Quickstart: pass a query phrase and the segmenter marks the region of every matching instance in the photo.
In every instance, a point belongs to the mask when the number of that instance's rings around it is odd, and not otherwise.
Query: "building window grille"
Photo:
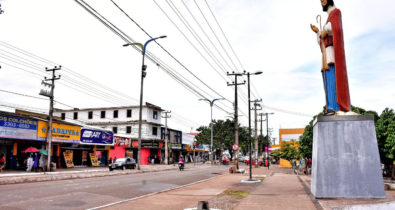
[[[156,136],[157,134],[157,127],[153,127],[152,134],[152,135]]]
[[[114,110],[113,114],[113,118],[118,118],[118,110]]]
[[[117,134],[118,128],[117,127],[113,127],[112,129],[114,134]]]
[[[65,120],[65,116],[66,114],[65,113],[61,113],[61,119],[64,120]]]
[[[106,112],[105,111],[101,111],[101,118],[105,118]]]
[[[126,129],[126,133],[129,134],[131,133],[131,126],[127,126]]]
[[[78,112],[74,112],[73,115],[73,119],[76,120],[78,119]]]
[[[132,116],[132,111],[133,110],[129,109],[127,111],[127,118],[131,118]]]
[[[88,113],[88,119],[93,119],[93,113],[94,112],[90,111]]]

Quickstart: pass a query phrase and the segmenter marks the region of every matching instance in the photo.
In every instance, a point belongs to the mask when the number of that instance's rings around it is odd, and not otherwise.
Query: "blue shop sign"
[[[108,131],[95,130],[91,129],[84,129],[84,127],[81,131],[81,144],[103,145],[112,145],[114,144],[113,139],[113,133]]]
[[[13,116],[4,115],[0,114],[0,137],[5,138],[16,139],[37,140],[37,133],[38,121],[36,120],[24,118]]]

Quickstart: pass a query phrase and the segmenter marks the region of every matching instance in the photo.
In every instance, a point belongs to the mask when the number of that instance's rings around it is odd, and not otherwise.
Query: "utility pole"
[[[239,85],[243,85],[247,82],[245,81],[242,83],[238,83],[237,80],[238,76],[243,76],[243,74],[234,72],[230,73],[227,72],[227,76],[235,76],[235,81],[231,84],[227,83],[228,86],[235,86],[235,95],[234,110],[234,114],[235,132],[235,144],[239,146],[239,136],[238,129],[239,131],[238,122],[238,97],[237,86]],[[238,161],[238,156],[239,150],[238,148],[235,152],[234,150],[235,154],[234,164],[237,170],[238,168],[239,170]]]
[[[268,121],[268,116],[269,114],[272,115],[275,113],[262,113],[266,115],[266,124],[267,136],[268,146],[271,144],[269,134],[268,123],[269,119]]]
[[[262,117],[263,117],[264,113],[259,113],[260,119],[260,137],[263,138],[263,134],[263,130],[262,123],[264,121]],[[261,144],[260,142],[260,147],[259,154],[262,154],[263,152],[263,139],[262,140]]]
[[[165,118],[165,165],[168,165],[168,144],[167,129],[167,119],[171,117],[170,115],[167,115],[171,113],[171,111],[166,111],[164,112],[165,116],[161,118]]]
[[[51,69],[45,68],[46,72],[52,71],[52,78],[48,78],[44,77],[45,82],[46,81],[51,81],[51,84],[41,81],[45,88],[46,87],[50,87],[50,91],[43,89],[40,91],[40,95],[46,96],[50,98],[49,117],[48,127],[47,134],[47,148],[48,154],[47,171],[50,171],[51,165],[51,160],[52,140],[52,131],[53,111],[54,92],[55,84],[55,80],[59,80],[61,76],[55,76],[55,71],[60,70],[61,70],[61,66],[57,67],[56,65],[55,67]]]
[[[250,102],[254,102],[254,109],[253,107],[255,114],[255,121],[254,130],[255,146],[255,166],[257,169],[258,165],[258,143],[257,126],[257,114],[258,106],[260,106],[261,105],[257,103],[263,101],[260,99],[258,100],[254,100]],[[261,110],[260,108],[259,110]]]

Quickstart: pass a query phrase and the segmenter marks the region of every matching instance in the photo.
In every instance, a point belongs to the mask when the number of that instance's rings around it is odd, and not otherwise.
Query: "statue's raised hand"
[[[310,25],[311,29],[316,33],[320,32],[319,31],[319,29],[315,26],[311,24]]]

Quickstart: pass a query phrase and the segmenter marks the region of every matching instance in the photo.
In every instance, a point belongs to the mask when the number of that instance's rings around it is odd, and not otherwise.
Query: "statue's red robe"
[[[349,90],[346,65],[344,45],[343,34],[342,26],[341,13],[339,9],[335,8],[329,15],[327,22],[330,22],[332,27],[332,36],[326,37],[324,41],[326,46],[333,44],[334,51],[335,67],[336,82],[337,102],[341,111],[351,111],[351,106]]]

